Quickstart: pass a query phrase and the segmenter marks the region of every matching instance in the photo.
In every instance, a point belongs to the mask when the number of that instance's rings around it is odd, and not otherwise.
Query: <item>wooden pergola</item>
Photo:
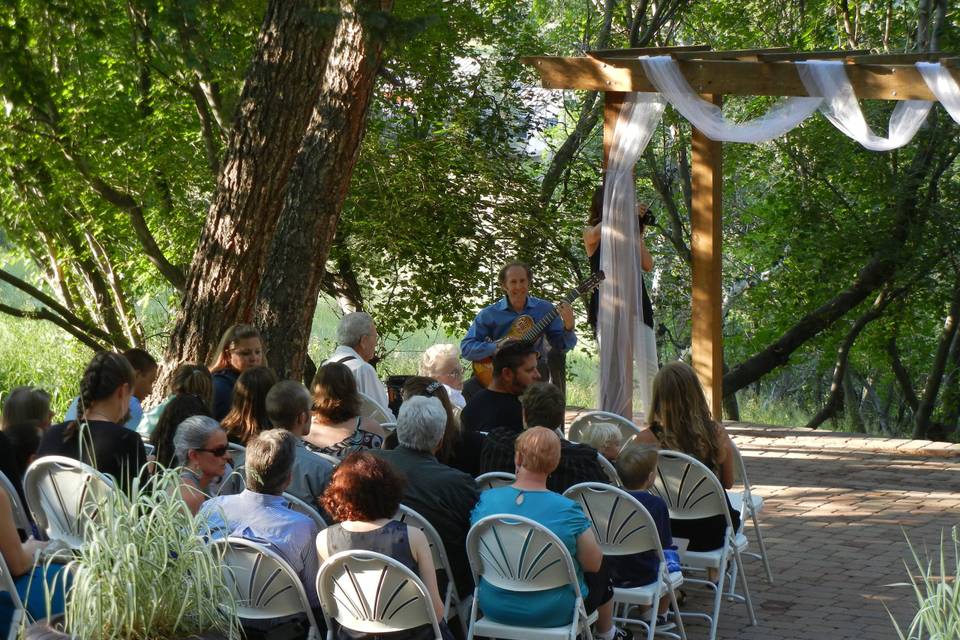
[[[794,63],[803,60],[845,60],[848,77],[859,99],[937,101],[913,63],[920,61],[937,61],[949,69],[954,79],[960,79],[960,58],[953,54],[873,54],[868,51],[828,51],[796,52],[783,48],[748,50],[712,51],[706,46],[675,47],[622,49],[593,51],[582,57],[525,56],[520,62],[533,66],[539,74],[544,88],[603,91],[605,96],[604,125],[604,166],[613,138],[615,126],[626,92],[656,92],[638,60],[639,56],[671,55],[675,60],[692,88],[714,104],[721,105],[724,96],[809,96]],[[718,420],[722,415],[722,381],[723,373],[721,300],[722,143],[711,140],[694,127],[692,134],[691,252],[692,256],[692,361],[702,383],[714,415]]]

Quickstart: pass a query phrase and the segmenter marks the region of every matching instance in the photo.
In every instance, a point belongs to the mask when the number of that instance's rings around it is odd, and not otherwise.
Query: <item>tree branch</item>
[[[40,308],[29,310],[23,309],[19,309],[0,303],[0,312],[11,316],[16,317],[34,320],[47,320],[57,325],[75,337],[86,346],[95,351],[105,350],[104,346],[82,331],[68,322],[63,318],[53,313],[48,309],[44,308]]]

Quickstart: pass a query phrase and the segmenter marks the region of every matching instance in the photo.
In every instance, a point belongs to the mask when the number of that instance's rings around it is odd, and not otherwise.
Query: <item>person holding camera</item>
[[[592,199],[590,215],[583,231],[583,240],[590,263],[591,273],[600,271],[600,257],[604,193],[602,185],[596,189]],[[645,285],[643,275],[639,274],[643,320],[645,327],[642,338],[646,342],[647,366],[648,380],[652,380],[658,370],[656,343],[654,329],[652,304]],[[638,225],[639,229],[637,240],[639,245],[641,260],[641,268],[644,273],[651,271],[653,267],[653,259],[644,242],[644,235],[646,227],[655,223],[655,218],[646,203],[638,203],[637,207]],[[588,309],[588,321],[596,338],[601,288],[592,293]]]

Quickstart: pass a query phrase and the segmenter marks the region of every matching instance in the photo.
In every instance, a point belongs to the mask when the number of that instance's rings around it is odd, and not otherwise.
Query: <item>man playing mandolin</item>
[[[535,332],[536,324],[550,316],[554,316],[539,336],[534,336],[531,341],[538,354],[538,366],[542,380],[547,381],[549,377],[544,340],[548,341],[551,348],[566,352],[573,348],[577,342],[573,310],[569,303],[563,302],[556,306],[547,301],[528,295],[532,271],[526,263],[515,261],[506,264],[499,272],[499,282],[506,295],[499,301],[481,310],[473,322],[466,336],[461,342],[461,354],[465,359],[473,361],[475,373],[485,387],[492,377],[492,365],[489,360],[498,348],[498,342],[506,338],[525,339]]]

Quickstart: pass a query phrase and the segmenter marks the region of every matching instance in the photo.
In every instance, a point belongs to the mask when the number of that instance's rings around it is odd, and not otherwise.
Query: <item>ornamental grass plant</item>
[[[194,636],[240,638],[239,624],[234,597],[224,578],[221,552],[202,538],[206,529],[204,518],[192,515],[180,497],[178,470],[161,468],[145,486],[136,481],[130,495],[115,490],[100,506],[98,519],[88,521],[85,532],[85,543],[68,564],[73,583],[66,596],[65,631],[74,638],[112,640],[153,640],[183,638]]]
[[[960,640],[960,544],[958,526],[951,528],[950,541],[945,541],[942,532],[939,551],[939,558],[931,558],[925,553],[923,559],[908,537],[907,540],[918,576],[911,578],[910,587],[912,585],[918,608],[905,634],[891,614],[894,625],[901,640]],[[953,555],[952,570],[947,557],[952,542]],[[908,576],[911,574],[911,566],[907,565]]]

